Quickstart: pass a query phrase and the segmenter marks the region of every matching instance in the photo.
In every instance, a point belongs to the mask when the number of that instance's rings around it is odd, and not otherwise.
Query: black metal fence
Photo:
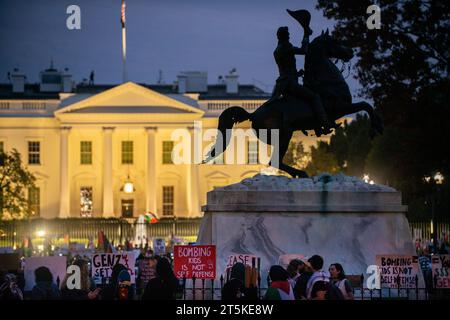
[[[352,288],[353,294],[355,300],[435,300],[446,299],[450,300],[450,289],[439,289],[419,287],[419,279],[416,275],[415,285],[411,287],[402,287],[400,283],[400,277],[397,277],[395,287],[375,289],[370,289],[364,286],[364,275],[358,276],[357,284],[353,284]],[[187,279],[182,279],[182,289],[178,299],[183,300],[221,300],[221,292],[224,285],[224,278],[221,276],[218,284],[216,280],[194,279],[189,280],[192,286],[186,287]],[[257,299],[264,299],[264,296],[270,283],[268,279],[265,287],[261,287],[261,279],[258,277],[258,286],[256,289]]]
[[[96,241],[98,233],[101,229],[110,241],[116,244],[123,243],[127,240],[133,240],[136,234],[136,228],[140,225],[145,227],[146,233],[148,238],[163,238],[171,236],[184,237],[196,237],[199,229],[201,219],[185,219],[181,218],[175,219],[162,219],[154,224],[145,223],[139,224],[122,219],[74,218],[67,219],[38,219],[20,220],[0,221],[0,246],[20,246],[24,237],[36,237],[39,231],[44,231],[46,239],[55,239],[67,237],[72,240],[82,243],[86,243],[91,239]]]

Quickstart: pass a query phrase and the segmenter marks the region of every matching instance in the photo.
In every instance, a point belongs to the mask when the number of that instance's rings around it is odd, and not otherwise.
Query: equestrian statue
[[[314,130],[316,136],[329,134],[337,127],[336,120],[346,115],[362,111],[368,112],[373,133],[383,134],[383,122],[370,104],[365,101],[354,103],[348,86],[341,72],[331,59],[340,59],[344,62],[349,62],[353,57],[353,50],[342,45],[330,35],[328,29],[310,42],[309,38],[313,31],[309,27],[311,16],[307,10],[286,11],[303,26],[304,36],[300,48],[294,46],[289,42],[290,37],[288,27],[280,27],[277,32],[278,44],[274,52],[275,61],[278,67],[279,73],[271,98],[252,113],[247,112],[244,108],[237,106],[230,107],[223,111],[219,118],[218,129],[224,139],[217,139],[216,143],[207,155],[203,163],[209,162],[225,151],[231,139],[231,135],[226,132],[233,128],[234,124],[249,120],[258,138],[259,129],[279,130],[278,151],[273,153],[269,165],[278,164],[277,168],[284,171],[294,177],[305,178],[309,176],[305,172],[287,165],[282,160],[288,149],[289,143],[295,131],[301,131],[307,135],[307,130]],[[297,71],[296,60],[296,55],[305,55],[305,61],[304,70]],[[303,85],[298,84],[298,78],[303,75]],[[273,144],[268,133],[266,144]]]

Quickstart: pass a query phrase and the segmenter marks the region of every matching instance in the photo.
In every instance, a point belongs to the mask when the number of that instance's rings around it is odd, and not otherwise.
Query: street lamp
[[[436,172],[434,175],[428,176],[424,176],[424,180],[427,184],[431,185],[431,191],[429,197],[430,197],[431,211],[432,216],[431,221],[430,228],[434,250],[436,252],[437,238],[436,228],[435,221],[435,212],[436,202],[438,201],[437,197],[439,196],[440,188],[444,180],[444,176],[440,172]]]

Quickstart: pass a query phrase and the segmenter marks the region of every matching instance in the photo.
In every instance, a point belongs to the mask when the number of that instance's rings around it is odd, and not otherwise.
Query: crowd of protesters
[[[132,284],[129,270],[123,264],[117,264],[113,267],[111,276],[108,282],[101,285],[94,283],[91,273],[89,260],[81,256],[72,257],[69,262],[80,269],[80,279],[78,288],[69,285],[70,273],[61,281],[57,280],[48,268],[44,266],[38,267],[34,272],[35,284],[31,291],[24,292],[25,281],[22,273],[9,273],[0,271],[0,300],[21,300],[25,299],[40,300],[152,300],[167,300],[181,298],[183,289],[182,284],[175,276],[170,255],[164,256],[155,255],[150,248],[142,248],[140,253],[136,260],[136,281]],[[354,300],[353,291],[350,282],[347,278],[343,266],[339,263],[332,263],[326,270],[323,258],[317,254],[308,258],[296,259],[291,260],[286,268],[279,265],[270,266],[267,289],[261,298],[269,300]],[[240,262],[233,264],[229,277],[221,289],[221,299],[226,300],[259,300],[258,288],[245,286],[246,266]],[[430,250],[424,247],[419,258],[419,262],[426,282],[430,281],[431,269]]]

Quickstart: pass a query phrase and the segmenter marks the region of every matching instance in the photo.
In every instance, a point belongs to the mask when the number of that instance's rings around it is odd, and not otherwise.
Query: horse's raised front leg
[[[367,113],[371,122],[371,126],[374,131],[382,135],[384,129],[383,122],[381,118],[369,103],[363,101],[358,103],[347,104],[343,106],[337,107],[338,113],[337,118],[350,114],[362,111],[368,112]]]
[[[276,141],[272,141],[272,145],[274,148],[269,165],[284,171],[290,175],[295,178],[308,178],[307,172],[292,167],[287,165],[283,163],[283,159],[288,149],[289,143],[293,135],[293,131],[289,130],[290,131],[280,130],[280,135],[278,145],[276,145]],[[278,152],[274,151],[278,147]]]

